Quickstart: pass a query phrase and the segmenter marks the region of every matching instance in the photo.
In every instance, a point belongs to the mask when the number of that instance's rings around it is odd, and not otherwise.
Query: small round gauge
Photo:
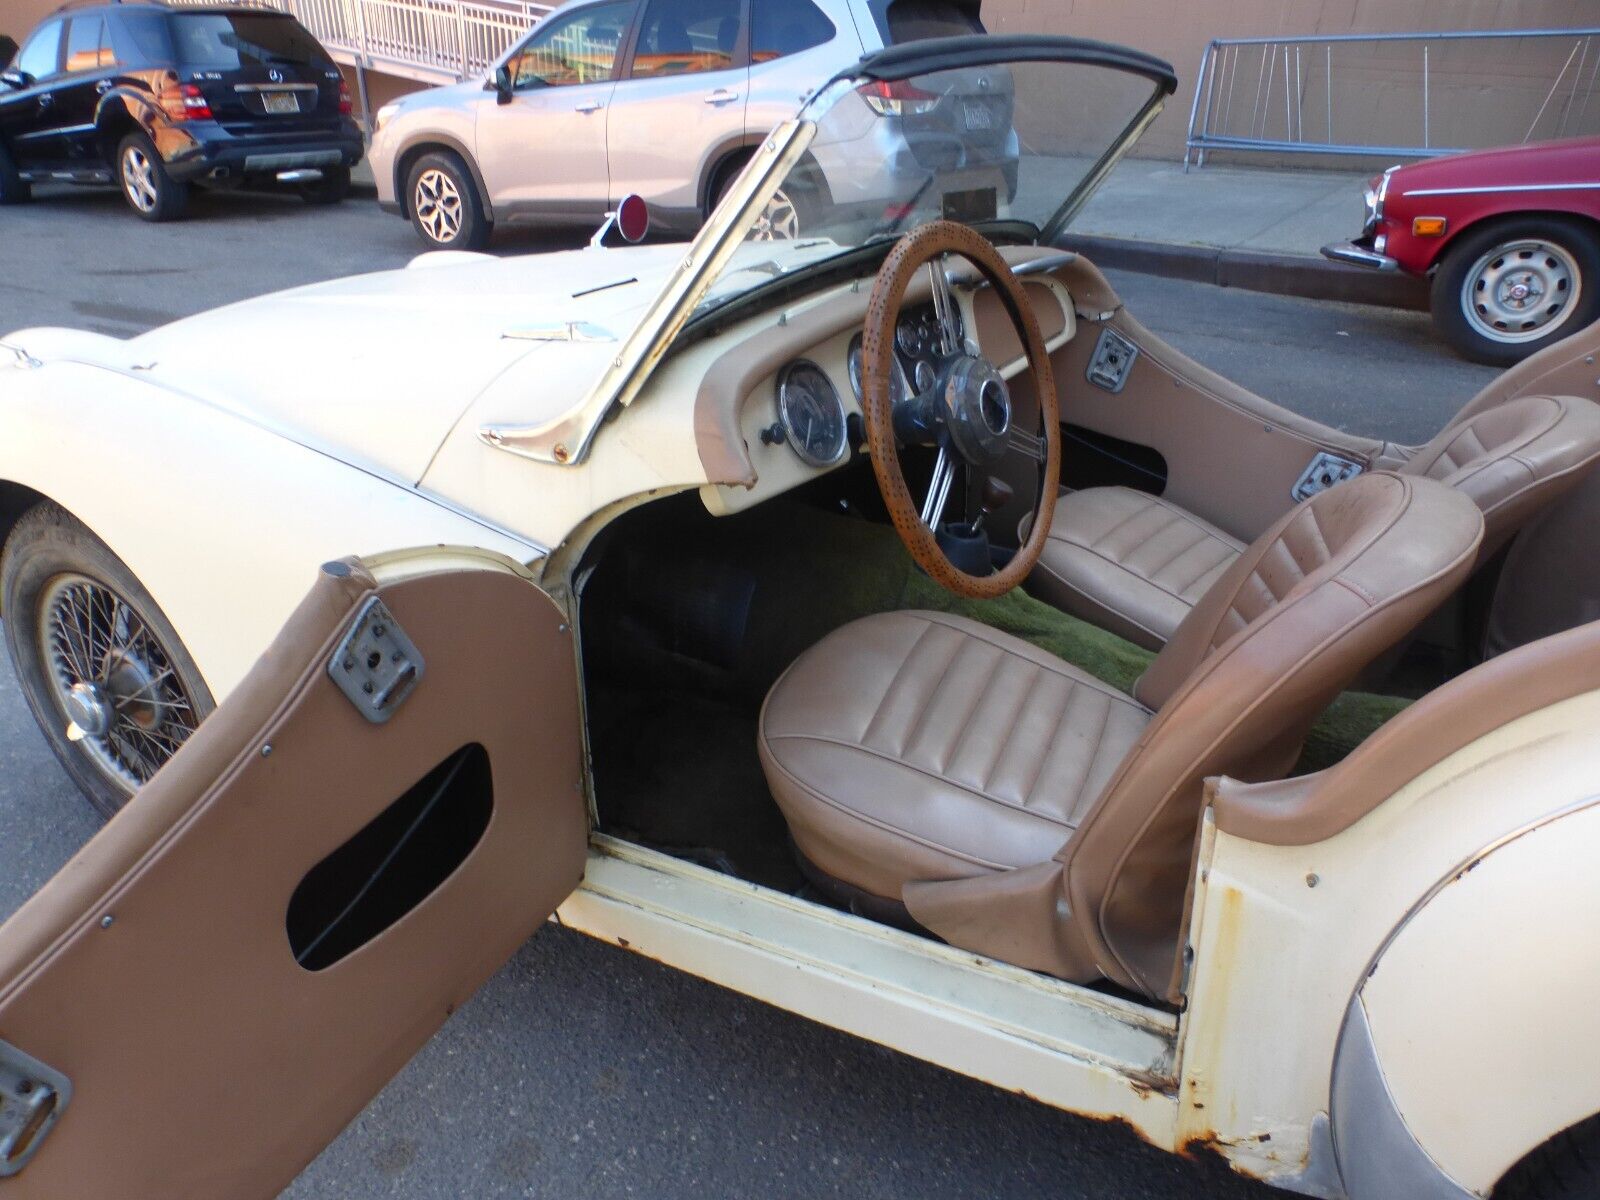
[[[842,400],[826,374],[813,363],[799,359],[785,367],[779,377],[777,395],[779,418],[789,443],[799,457],[809,465],[819,467],[832,465],[842,459],[847,449],[846,416]]]
[[[914,380],[916,388],[919,394],[927,391],[934,386],[936,379],[936,373],[932,363],[926,359],[920,359],[915,363],[914,374]]]
[[[863,340],[862,335],[857,334],[850,344],[848,352],[848,370],[851,384],[858,403],[863,400],[863,375],[862,368]],[[891,356],[890,391],[891,405],[897,405],[909,398],[910,389],[900,364]]]
[[[896,328],[896,342],[901,353],[910,359],[920,359],[932,350],[932,341],[929,335],[929,328],[914,314],[902,316]]]

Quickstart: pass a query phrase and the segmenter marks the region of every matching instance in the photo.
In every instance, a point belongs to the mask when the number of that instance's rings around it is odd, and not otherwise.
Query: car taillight
[[[342,79],[339,86],[338,110],[343,115],[350,115],[353,111],[352,98],[347,84]]]
[[[173,121],[213,119],[213,115],[208,102],[196,84],[168,84],[159,94],[159,102],[166,115]]]
[[[876,81],[865,84],[857,89],[859,93],[878,116],[899,116],[924,114],[932,110],[938,103],[940,97],[903,80],[893,81]]]

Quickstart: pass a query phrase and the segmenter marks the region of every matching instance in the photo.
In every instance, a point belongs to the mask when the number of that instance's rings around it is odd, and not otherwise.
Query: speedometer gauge
[[[848,368],[850,380],[857,401],[862,403],[864,396],[862,362],[863,352],[863,335],[857,334],[850,344],[848,352]],[[892,405],[897,405],[909,398],[909,387],[903,371],[898,362],[891,355],[890,386],[890,399]]]
[[[841,398],[826,374],[812,362],[800,360],[787,365],[779,375],[777,393],[779,418],[787,439],[797,455],[807,464],[818,467],[829,466],[843,458],[847,448],[846,414]]]

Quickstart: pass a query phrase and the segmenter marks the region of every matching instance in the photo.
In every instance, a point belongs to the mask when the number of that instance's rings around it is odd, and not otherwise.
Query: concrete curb
[[[1081,253],[1099,266],[1275,294],[1423,311],[1429,309],[1427,280],[1403,274],[1370,271],[1313,257],[1067,233],[1058,242],[1064,248]]]

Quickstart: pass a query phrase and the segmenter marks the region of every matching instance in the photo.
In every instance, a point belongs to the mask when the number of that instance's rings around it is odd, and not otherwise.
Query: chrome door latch
[[[1089,382],[1112,393],[1120,393],[1124,388],[1133,364],[1139,353],[1138,347],[1128,339],[1108,326],[1101,331],[1086,371],[1086,377]]]
[[[16,1175],[27,1165],[68,1104],[72,1089],[67,1076],[0,1040],[0,1178]]]
[[[328,674],[367,720],[376,724],[385,723],[415,688],[423,675],[424,667],[422,656],[378,596],[373,596],[363,606],[350,630],[330,659]]]

